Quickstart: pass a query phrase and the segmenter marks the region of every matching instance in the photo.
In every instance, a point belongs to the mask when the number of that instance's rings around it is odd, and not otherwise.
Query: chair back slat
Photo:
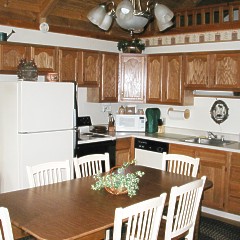
[[[104,153],[106,154],[92,154],[84,156],[77,158],[74,159],[74,167],[77,179],[78,178],[85,177],[95,175],[104,171],[106,172],[110,170],[110,166],[109,153]]]
[[[164,152],[163,154],[162,161],[164,161],[165,170],[169,172],[171,172],[188,176],[191,176],[196,177],[197,175],[199,164],[200,159],[198,158],[194,158],[186,155],[178,154],[168,154]]]
[[[200,179],[178,187],[173,187],[171,190],[169,202],[168,209],[165,234],[165,240],[169,240],[177,237],[183,235],[181,234],[186,234],[186,238],[189,240],[193,239],[194,229],[197,215],[200,202],[202,195],[204,185],[206,180],[205,175]]]
[[[157,240],[160,225],[164,206],[166,198],[166,193],[162,193],[159,197],[154,198],[141,202],[135,204],[124,208],[116,208],[115,213],[114,225],[113,236],[113,240],[121,240],[119,239],[133,240],[131,239],[138,240],[144,239],[151,240]],[[122,227],[126,227],[126,231],[122,231]]]
[[[55,183],[60,182],[71,179],[71,172],[69,159],[65,161],[57,162],[50,162],[33,166],[27,166],[27,173],[30,187],[34,187],[46,185]]]

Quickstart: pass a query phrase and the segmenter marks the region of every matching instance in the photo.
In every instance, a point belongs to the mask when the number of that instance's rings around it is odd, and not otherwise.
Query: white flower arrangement
[[[114,194],[118,194],[127,193],[129,197],[132,197],[137,194],[137,190],[139,189],[138,184],[140,180],[140,176],[141,177],[146,173],[139,171],[137,171],[133,173],[129,172],[127,172],[127,168],[130,164],[134,164],[135,163],[134,159],[132,162],[128,162],[124,163],[121,167],[117,168],[117,172],[111,171],[107,174],[102,176],[103,175],[98,174],[93,177],[97,180],[95,184],[91,185],[91,189],[96,190],[100,190],[103,188]],[[112,191],[115,190],[117,191]]]

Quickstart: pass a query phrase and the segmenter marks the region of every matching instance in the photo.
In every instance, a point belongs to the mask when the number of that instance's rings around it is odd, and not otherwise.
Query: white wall
[[[222,124],[216,124],[211,118],[210,113],[210,109],[216,98],[211,98],[195,97],[194,106],[187,107],[192,112],[188,120],[170,120],[167,114],[167,111],[170,106],[162,105],[143,105],[139,104],[137,108],[143,108],[144,110],[148,107],[159,107],[162,113],[162,117],[166,119],[166,126],[171,127],[206,131],[210,130],[215,132],[235,134],[237,137],[240,132],[240,113],[239,108],[240,104],[240,100],[236,99],[222,99],[229,106],[229,118]],[[99,50],[114,52],[118,52],[116,42],[107,41],[81,37],[61,34],[51,33],[51,27],[49,33],[42,33],[41,31],[24,29],[12,27],[0,26],[0,32],[5,32],[10,33],[13,28],[17,32],[9,38],[9,41],[16,42],[61,46],[76,48]],[[146,48],[145,53],[164,53],[198,51],[231,50],[240,50],[240,41],[234,42],[223,42],[215,43],[193,44],[170,46],[152,47]],[[91,115],[93,124],[100,124],[107,123],[108,117],[108,112],[102,112],[102,104],[92,103],[87,103],[87,88],[79,88],[79,93],[78,97],[79,103],[79,115],[83,116],[86,115]],[[0,75],[0,80],[15,80],[18,76]],[[110,104],[112,108],[112,113],[115,114],[121,104]],[[174,109],[184,110],[186,107],[175,107]],[[39,77],[40,80],[43,80],[43,77]],[[122,104],[126,106],[127,102]]]

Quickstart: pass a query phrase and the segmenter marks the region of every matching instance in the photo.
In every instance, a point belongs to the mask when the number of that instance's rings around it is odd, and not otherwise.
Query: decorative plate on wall
[[[216,100],[211,108],[210,113],[212,118],[216,123],[220,124],[226,120],[228,118],[229,114],[228,115],[229,109],[225,102],[221,100],[217,100],[217,102]]]

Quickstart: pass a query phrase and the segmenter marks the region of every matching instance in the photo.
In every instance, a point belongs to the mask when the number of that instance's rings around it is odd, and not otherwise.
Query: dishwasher
[[[162,142],[150,140],[145,139],[135,138],[135,156],[136,164],[139,165],[155,168],[162,170],[165,170],[165,165],[162,160],[162,153],[165,152],[169,153],[168,152],[169,147],[169,143]]]

